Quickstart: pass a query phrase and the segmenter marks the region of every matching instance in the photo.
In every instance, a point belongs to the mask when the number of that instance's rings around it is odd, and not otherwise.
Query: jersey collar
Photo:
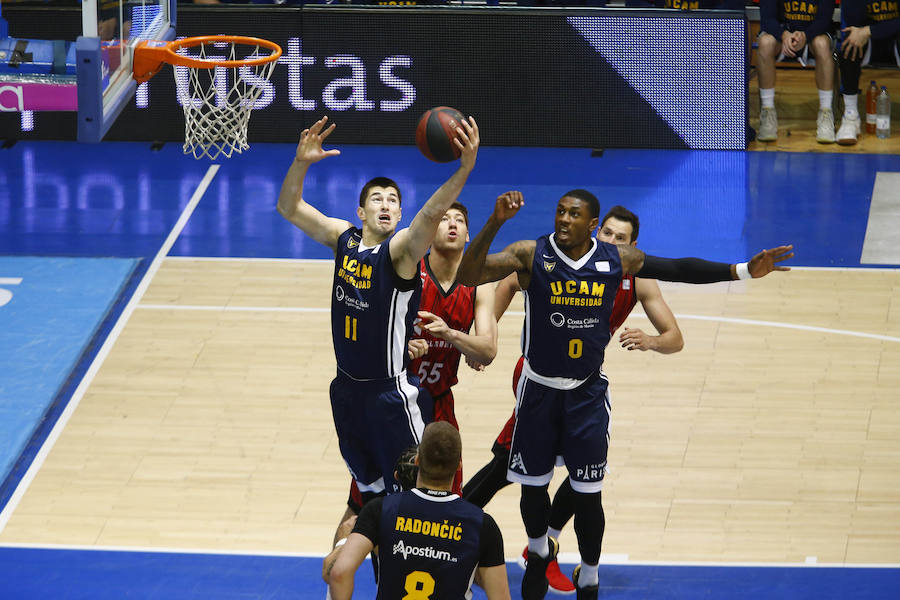
[[[460,497],[456,494],[448,491],[440,490],[432,490],[424,488],[415,488],[411,491],[423,499],[435,502],[450,502]]]
[[[595,238],[591,237],[592,244],[591,248],[578,260],[574,261],[558,248],[555,241],[555,232],[549,236],[549,242],[554,251],[563,262],[575,270],[581,269],[591,258],[597,247],[597,242]]]

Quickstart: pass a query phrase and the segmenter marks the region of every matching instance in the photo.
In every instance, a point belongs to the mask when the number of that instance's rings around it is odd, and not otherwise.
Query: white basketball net
[[[273,60],[260,65],[233,67],[215,66],[211,68],[174,67],[179,100],[183,106],[185,119],[185,133],[184,154],[192,154],[197,160],[205,156],[212,160],[221,155],[229,159],[234,152],[240,153],[249,147],[247,136],[250,114],[256,101],[265,89],[277,61]],[[272,55],[270,48],[227,41],[202,44],[178,50],[181,54],[213,63],[224,60],[248,60]]]

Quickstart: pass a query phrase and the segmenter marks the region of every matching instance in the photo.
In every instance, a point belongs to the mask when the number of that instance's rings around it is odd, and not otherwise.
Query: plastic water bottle
[[[886,86],[882,86],[881,91],[877,98],[877,107],[876,134],[878,138],[888,138],[890,135],[890,115],[891,107],[890,98],[886,90]]]
[[[866,93],[866,119],[865,128],[867,134],[876,134],[877,103],[878,89],[874,80],[871,80]]]

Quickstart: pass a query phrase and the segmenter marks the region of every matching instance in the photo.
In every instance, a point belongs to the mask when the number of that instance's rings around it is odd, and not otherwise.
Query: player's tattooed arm
[[[488,255],[489,248],[501,226],[516,214],[525,203],[520,191],[509,191],[499,196],[496,201],[494,210],[485,225],[468,246],[457,271],[457,281],[465,285],[474,286],[499,280],[514,272],[521,272],[530,269],[535,247],[534,241],[520,241],[509,246],[499,253]]]
[[[479,260],[479,256],[472,256],[469,265],[464,265],[466,261],[466,255],[473,248],[471,243],[464,256],[457,273],[457,281],[465,285],[474,286],[501,280],[512,273],[517,273],[521,284],[523,277],[526,279],[525,288],[530,280],[530,272],[535,250],[535,240],[523,240],[514,243],[497,253],[485,255]]]
[[[364,535],[357,533],[351,533],[343,546],[337,548],[327,557],[323,570],[323,574],[330,588],[332,600],[346,600],[352,597],[354,577],[355,572],[374,547],[371,541]]]

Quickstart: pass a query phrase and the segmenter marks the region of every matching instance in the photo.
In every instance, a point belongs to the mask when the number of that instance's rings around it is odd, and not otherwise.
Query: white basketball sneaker
[[[849,117],[845,115],[842,117],[841,124],[838,130],[836,138],[837,143],[841,145],[856,145],[861,129],[861,119],[858,114],[854,117]]]
[[[818,143],[835,143],[835,135],[834,118],[833,111],[829,108],[819,110],[817,120],[817,134],[816,138]]]
[[[776,112],[774,108],[762,108],[760,114],[760,126],[757,137],[758,141],[768,142],[777,140],[777,131],[778,125]]]

